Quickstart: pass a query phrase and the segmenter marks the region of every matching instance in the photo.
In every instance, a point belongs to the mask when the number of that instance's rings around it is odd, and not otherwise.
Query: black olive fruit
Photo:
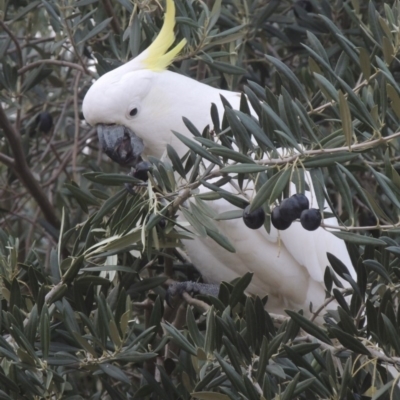
[[[309,209],[309,201],[307,197],[303,194],[297,193],[292,196],[292,198],[296,199],[301,209],[301,211],[308,209]],[[300,216],[299,214],[298,219]]]
[[[306,0],[300,0],[295,3],[296,5],[297,6],[301,8],[305,11],[308,12],[312,12],[313,10],[313,6],[311,2],[312,1]]]
[[[48,133],[51,129],[53,124],[53,119],[51,115],[51,114],[46,111],[45,111],[38,114],[35,121],[36,126],[38,126],[38,130],[44,133]]]
[[[289,222],[292,222],[300,217],[302,211],[309,208],[309,200],[305,195],[301,194],[296,194],[288,198],[283,200],[280,205],[280,218]]]
[[[285,230],[290,227],[290,226],[292,222],[282,218],[281,213],[280,206],[277,206],[272,210],[271,215],[271,222],[274,227],[279,230]]]
[[[300,217],[302,210],[299,203],[296,198],[292,197],[283,200],[280,205],[280,215],[281,219],[291,222]]]
[[[314,208],[310,208],[312,209],[302,211],[300,219],[301,224],[303,228],[309,231],[313,231],[320,227],[321,221],[322,219],[321,214],[319,210]]]
[[[148,179],[148,177],[147,172],[150,171],[152,166],[151,163],[150,163],[146,161],[141,161],[136,165],[134,174],[133,175],[134,177],[143,181],[147,181]]]
[[[246,206],[246,207],[243,211],[243,220],[246,226],[251,229],[258,229],[262,226],[263,226],[265,219],[265,213],[262,207],[260,207],[249,213],[250,209],[250,204]]]

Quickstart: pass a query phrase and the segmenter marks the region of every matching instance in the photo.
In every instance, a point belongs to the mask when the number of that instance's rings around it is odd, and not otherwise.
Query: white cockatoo
[[[183,122],[182,117],[186,117],[201,132],[206,125],[213,126],[210,114],[211,103],[216,104],[220,117],[225,111],[219,95],[223,95],[234,109],[239,109],[241,94],[215,88],[166,69],[185,45],[185,39],[169,50],[174,42],[175,8],[173,0],[167,0],[167,10],[163,27],[152,45],[129,62],[105,74],[91,86],[83,101],[83,113],[86,120],[91,126],[98,126],[99,140],[109,144],[108,153],[111,157],[114,148],[123,145],[123,138],[128,139],[132,132],[141,139],[135,154],[125,152],[127,165],[139,155],[162,158],[169,143],[181,157],[189,150],[171,131],[178,132],[188,137],[193,137]],[[255,274],[247,291],[262,296],[269,295],[267,309],[271,312],[282,314],[284,309],[303,309],[306,315],[310,315],[308,310],[311,302],[315,311],[325,301],[324,270],[329,264],[326,253],[332,253],[346,265],[353,278],[355,273],[344,242],[322,228],[311,232],[303,229],[299,222],[295,222],[286,231],[278,231],[272,227],[269,234],[265,229],[249,230],[241,218],[216,222],[220,233],[226,236],[236,249],[234,253],[224,249],[208,236],[185,241],[186,252],[207,282],[216,283],[233,280],[249,271]],[[231,210],[233,206],[223,199],[207,202],[218,213]],[[317,207],[310,178],[306,175],[311,192],[306,193],[313,207]],[[237,194],[236,189],[228,183],[223,188]],[[252,182],[248,187],[250,199],[254,194]],[[331,225],[337,224],[337,220],[333,218],[325,221]],[[291,194],[296,190],[292,183]],[[201,193],[208,190],[200,187]]]

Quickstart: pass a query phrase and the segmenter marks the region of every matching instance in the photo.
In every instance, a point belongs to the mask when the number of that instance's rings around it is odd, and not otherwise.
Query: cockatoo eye
[[[129,119],[135,118],[139,113],[140,111],[140,103],[139,105],[137,101],[135,101],[131,103],[126,111],[126,117]]]
[[[125,117],[130,120],[131,119],[136,118],[139,114],[141,110],[141,103],[139,98],[133,98],[127,105],[125,113]]]

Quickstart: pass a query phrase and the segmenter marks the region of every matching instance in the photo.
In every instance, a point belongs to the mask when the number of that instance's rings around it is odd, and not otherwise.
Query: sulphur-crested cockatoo
[[[162,157],[169,143],[181,157],[189,150],[171,131],[175,131],[192,137],[181,117],[186,117],[200,132],[208,124],[212,127],[210,112],[211,104],[215,103],[221,116],[225,112],[219,95],[224,95],[233,108],[239,109],[240,93],[217,89],[166,69],[185,44],[184,39],[169,51],[174,41],[175,7],[173,0],[167,0],[167,10],[163,27],[152,45],[129,62],[105,74],[92,85],[83,100],[83,111],[86,121],[93,126],[98,126],[99,138],[108,154],[113,158],[112,151],[117,151],[120,160],[125,156],[126,165],[136,160],[139,152],[145,158],[149,156]],[[267,310],[281,314],[285,308],[298,310],[302,307],[307,315],[311,301],[315,311],[325,300],[323,277],[325,269],[329,264],[326,253],[331,252],[345,264],[354,278],[355,274],[344,242],[322,228],[312,232],[304,230],[299,222],[294,222],[289,229],[279,232],[272,227],[269,235],[265,229],[249,230],[240,219],[216,222],[220,233],[228,238],[235,248],[235,253],[227,251],[209,237],[185,241],[186,251],[207,282],[229,281],[251,271],[254,275],[248,292],[262,296],[269,295]],[[207,203],[219,213],[230,210],[234,206],[221,199]],[[132,132],[144,143],[137,143],[137,152],[129,152],[124,148]],[[307,177],[311,193],[307,193],[313,208],[317,206],[311,183]],[[233,186],[226,184],[224,189],[237,193]],[[336,219],[325,220],[330,224],[337,224]],[[200,186],[202,192],[208,190]]]

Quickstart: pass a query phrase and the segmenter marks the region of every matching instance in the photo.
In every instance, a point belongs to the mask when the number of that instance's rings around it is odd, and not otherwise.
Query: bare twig
[[[78,64],[66,61],[60,60],[46,59],[42,59],[44,60],[40,60],[36,61],[24,66],[18,70],[18,74],[21,75],[32,69],[33,69],[44,64],[48,64],[53,65],[69,67],[77,70],[83,73],[85,73],[91,76],[95,77],[95,74],[90,71],[91,70],[86,70],[83,68]]]
[[[43,161],[50,149],[50,145],[53,144],[53,140],[56,133],[59,129],[61,124],[61,122],[64,118],[66,111],[70,104],[71,100],[72,99],[66,99],[64,102],[61,112],[55,125],[52,134],[52,136],[46,148],[42,153],[40,157],[40,161]]]
[[[63,1],[63,7],[60,7],[60,9],[63,13],[64,26],[66,30],[71,44],[74,50],[74,52],[83,70],[86,74],[91,75],[90,71],[88,69],[86,64],[83,60],[80,54],[74,39],[73,34],[73,33],[69,24],[70,21],[67,19],[67,15],[65,15],[65,11],[67,8],[65,4],[65,1]]]
[[[20,45],[20,47],[21,49],[26,47],[35,45],[46,42],[54,41],[54,37],[49,37],[45,38],[36,39],[32,40],[28,40],[28,38],[25,38],[26,42],[25,44]],[[7,50],[6,54],[11,54],[19,50],[18,49],[16,46],[16,48],[12,48]]]
[[[111,23],[111,27],[116,35],[120,35],[121,33],[121,29],[119,25],[118,20],[115,14],[112,4],[111,4],[110,0],[102,0],[102,3],[107,15],[110,17],[112,17]]]
[[[275,166],[284,165],[297,161],[300,157],[311,156],[326,154],[331,154],[343,152],[349,152],[349,146],[341,147],[329,149],[305,150],[301,153],[297,153],[282,157],[278,159],[267,158],[269,159],[254,160],[255,164]],[[350,146],[350,151],[357,150],[362,150],[377,146],[388,142],[399,137],[400,137],[400,132],[397,132],[391,135],[377,139],[360,143]],[[188,184],[186,184],[180,188],[180,192],[173,202],[173,209],[177,210],[179,206],[185,202],[192,195],[191,191],[202,184],[198,181]],[[202,177],[203,180],[207,180],[219,176],[227,174],[217,167],[206,176]],[[373,229],[377,227],[357,227],[357,229]],[[324,227],[340,229],[340,228],[334,226],[326,225]],[[387,226],[388,229],[394,226]],[[342,229],[348,229],[347,227]],[[230,164],[235,165],[236,163]]]
[[[44,216],[49,223],[55,227],[59,227],[59,220],[52,205],[49,201],[47,196],[33,175],[26,161],[24,152],[22,147],[20,135],[18,131],[16,131],[10,123],[0,103],[0,127],[2,128],[14,155],[14,159],[18,160],[18,163],[15,163],[13,170],[38,204]]]
[[[185,188],[175,199],[173,203],[173,212],[176,212],[181,204],[184,203],[187,199],[191,197],[191,189],[187,188]]]
[[[321,227],[331,229],[346,231],[361,231],[378,229],[383,230],[388,230],[397,228],[400,226],[400,222],[395,224],[389,225],[380,225],[378,224],[374,226],[338,226],[326,224],[321,224]]]
[[[173,254],[172,249],[166,249],[166,253],[172,257],[165,257],[164,260],[164,272],[166,276],[171,277],[173,276],[173,261],[172,256]]]
[[[33,219],[28,216],[19,214],[20,210],[15,211],[9,210],[7,210],[8,218],[13,217],[13,216],[25,221],[32,225],[32,227],[36,227],[37,225],[36,216],[35,219]],[[54,238],[50,235],[47,235],[48,239],[54,242]],[[1,220],[2,225],[6,220],[6,218],[5,218]],[[40,211],[39,208],[38,211]]]
[[[17,38],[3,21],[0,20],[0,24],[10,37],[11,39],[15,44],[17,52],[18,63],[18,67],[21,68],[23,65],[23,60],[21,48],[19,42]],[[21,129],[20,128],[21,111],[22,107],[22,96],[18,95],[17,96],[18,106],[16,111],[16,115],[15,124],[17,130]],[[18,86],[19,88],[22,87],[23,81],[23,75],[20,79]]]
[[[60,282],[53,286],[51,290],[46,294],[45,299],[46,303],[48,303],[56,293],[59,289],[60,287],[64,285],[64,282],[61,280]]]
[[[187,304],[183,301],[178,308],[176,312],[175,317],[172,323],[172,325],[178,329],[182,329],[184,325],[186,318],[186,310]],[[165,356],[166,358],[173,357],[174,355],[179,353],[179,346],[172,342],[170,342],[166,345],[165,350]],[[167,333],[164,327],[163,329],[165,336]]]
[[[54,171],[54,172],[49,180],[45,182],[45,183],[41,186],[46,187],[50,185],[56,181],[61,172],[65,169],[66,165],[70,162],[72,155],[72,150],[71,150],[67,152],[66,152],[58,169]],[[79,146],[81,146],[91,137],[95,135],[95,129],[93,129],[89,131],[89,132],[84,138],[80,139],[79,144]]]
[[[364,80],[355,86],[352,91],[355,93],[357,93],[362,87],[366,85],[382,71],[377,71],[377,72],[370,76],[371,77],[367,80]],[[311,110],[309,113],[310,114],[318,113],[331,106],[335,104],[337,102],[332,101],[327,103],[326,103],[316,108]],[[345,95],[346,99],[348,97],[347,92]]]
[[[78,72],[75,79],[74,90],[74,119],[75,127],[74,138],[74,142],[72,156],[72,171],[75,182],[77,182],[77,178],[76,174],[77,170],[77,164],[78,146],[80,126],[79,120],[78,89],[81,76],[81,72]]]
[[[287,157],[283,157],[279,159],[267,159],[255,160],[255,163],[263,165],[273,165],[273,166],[286,164],[297,160],[301,156],[319,155],[326,154],[330,154],[342,152],[346,152],[358,150],[364,150],[375,147],[379,145],[384,144],[396,138],[400,137],[400,131],[393,134],[385,137],[381,137],[377,139],[355,144],[350,146],[340,147],[328,149],[306,150],[301,153],[297,153]]]
[[[51,141],[52,140],[51,138],[49,139],[45,136],[44,136],[50,148],[58,161],[59,161],[60,165],[62,165],[62,160],[57,150]],[[71,179],[70,175],[67,170],[66,168],[67,167],[63,165],[63,170],[68,179]]]
[[[18,40],[13,33],[9,28],[4,22],[5,21],[0,20],[0,25],[9,36],[14,43],[16,47],[18,58],[18,66],[21,67],[22,67],[23,63],[22,53],[20,45]]]
[[[8,156],[3,153],[0,153],[0,162],[1,162],[11,168],[14,168],[15,164],[15,160],[12,158]]]
[[[328,350],[335,355],[347,349],[343,346],[336,346],[330,345],[321,341],[310,335],[305,335],[303,336],[298,336],[294,341],[294,343],[305,342],[318,342],[322,349]],[[382,352],[373,348],[366,346],[372,357],[389,364],[400,366],[400,357],[388,357]]]
[[[147,297],[144,301],[140,302],[132,302],[132,306],[138,309],[146,309],[150,310],[153,308],[154,302],[152,301],[148,298]]]
[[[31,246],[32,238],[33,238],[38,225],[37,222],[38,217],[40,213],[40,209],[36,209],[34,217],[31,225],[28,231],[28,234],[25,241],[25,253],[28,254]]]
[[[313,316],[310,321],[314,321],[319,315],[331,302],[336,301],[335,297],[334,296],[330,296],[332,297],[327,298],[323,304],[314,312],[313,311]],[[354,289],[349,288],[341,290],[341,294],[345,296],[348,294],[350,294],[354,291],[352,290]]]

